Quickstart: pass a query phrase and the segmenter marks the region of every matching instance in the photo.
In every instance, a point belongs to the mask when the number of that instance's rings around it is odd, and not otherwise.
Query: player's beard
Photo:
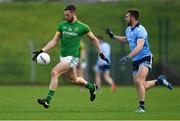
[[[128,22],[127,25],[130,26],[131,26],[131,23]]]
[[[127,23],[128,26],[131,26],[132,24],[132,22],[131,17],[130,19]]]
[[[72,19],[66,20],[70,23],[72,23],[74,19],[73,15],[71,18]]]

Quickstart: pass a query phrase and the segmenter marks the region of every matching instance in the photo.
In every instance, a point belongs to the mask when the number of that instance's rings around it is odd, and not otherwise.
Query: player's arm
[[[128,43],[126,36],[122,36],[114,35],[114,39],[122,43]]]
[[[61,34],[60,32],[56,32],[56,33],[52,39],[53,40],[51,40],[41,49],[45,52],[46,52],[57,45],[59,41]]]
[[[108,63],[109,63],[109,61],[104,55],[102,52],[99,42],[92,32],[90,31],[91,32],[87,32],[86,35],[92,42],[97,49],[100,57],[102,58],[100,59],[102,59]]]
[[[59,39],[61,35],[61,33],[60,32],[56,32],[56,33],[52,40],[51,40],[40,50],[33,52],[34,55],[32,59],[34,62],[38,61],[36,60],[38,55],[43,52],[46,52],[57,45],[59,41]]]
[[[120,59],[120,63],[122,64],[125,64],[127,61],[132,59],[132,57],[133,57],[139,53],[142,49],[144,45],[145,40],[142,38],[141,38],[137,40],[137,45],[134,49],[133,51],[132,51],[126,56]]]
[[[114,34],[111,29],[107,28],[106,30],[106,34],[108,34],[111,39],[114,39],[122,43],[128,43],[127,37],[126,36],[122,36],[114,35]]]
[[[136,55],[142,50],[145,40],[143,39],[138,39],[137,41],[137,45],[132,52],[129,53],[128,56],[132,57]]]
[[[86,35],[92,42],[97,49],[97,50],[99,54],[102,53],[102,52],[99,42],[92,32],[91,31],[87,33],[86,34]]]

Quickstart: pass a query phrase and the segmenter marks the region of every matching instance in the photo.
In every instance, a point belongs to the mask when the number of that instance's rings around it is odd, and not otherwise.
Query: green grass
[[[163,119],[180,119],[180,98],[179,96],[180,88],[176,87],[171,92],[165,88],[155,88],[151,90],[147,93],[147,99],[146,103],[147,113],[135,113],[134,110],[137,106],[137,99],[135,89],[134,87],[119,87],[115,93],[111,93],[109,87],[103,87],[102,93],[98,93],[95,102],[89,102],[89,96],[88,91],[81,92],[77,86],[62,86],[58,88],[52,101],[51,106],[48,110],[43,108],[36,103],[37,98],[45,96],[47,92],[48,86],[0,86],[0,97],[1,95],[0,104],[0,119],[34,119],[44,119],[42,120],[49,119],[88,119],[86,120],[94,119]]]

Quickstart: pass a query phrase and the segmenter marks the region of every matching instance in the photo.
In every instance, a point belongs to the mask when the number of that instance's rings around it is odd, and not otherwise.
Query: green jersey
[[[70,56],[77,57],[79,58],[80,54],[80,41],[83,35],[86,33],[90,32],[90,28],[88,27],[89,26],[83,23],[78,20],[73,23],[70,23],[66,21],[61,22],[58,26],[57,31],[61,32],[61,42],[60,46],[61,54],[62,57]]]

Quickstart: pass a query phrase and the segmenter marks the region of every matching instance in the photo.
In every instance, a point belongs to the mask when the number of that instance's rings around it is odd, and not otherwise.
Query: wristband
[[[132,57],[128,55],[126,56],[129,61],[130,59],[131,61]]]

